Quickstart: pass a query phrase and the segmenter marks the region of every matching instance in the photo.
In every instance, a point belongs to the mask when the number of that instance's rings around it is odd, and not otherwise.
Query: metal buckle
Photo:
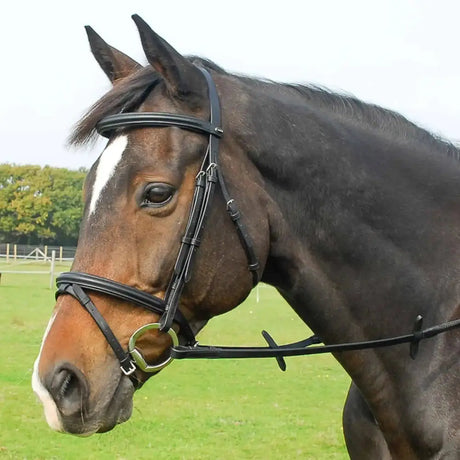
[[[165,367],[170,364],[173,359],[170,355],[166,360],[159,364],[153,365],[148,364],[140,351],[135,346],[137,339],[141,336],[147,331],[153,329],[160,329],[161,327],[160,323],[151,323],[141,327],[135,331],[129,340],[128,347],[128,352],[132,357],[134,361],[138,368],[144,372],[149,373],[154,373],[158,372]],[[170,336],[173,343],[173,347],[177,346],[179,342],[177,335],[174,330],[170,328],[167,332]]]
[[[133,373],[135,372],[136,368],[136,363],[131,360],[129,361],[130,367],[127,371],[123,366],[120,366],[120,368],[124,375],[129,376]]]
[[[206,170],[206,174],[208,182],[212,182],[216,183],[218,179],[217,176],[217,170],[218,166],[216,163],[212,162],[213,163],[210,163]]]

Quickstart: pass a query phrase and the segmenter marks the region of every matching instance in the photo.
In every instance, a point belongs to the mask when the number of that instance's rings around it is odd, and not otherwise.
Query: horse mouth
[[[133,385],[129,379],[122,375],[114,391],[111,396],[103,396],[97,399],[94,404],[88,404],[88,410],[82,410],[81,413],[70,416],[63,416],[61,413],[63,432],[66,433],[84,437],[90,436],[96,433],[104,433],[110,431],[117,425],[126,421],[131,417],[133,406],[133,394],[135,390]]]
[[[96,432],[101,433],[107,432],[113,429],[117,425],[129,420],[132,414],[133,404],[133,398],[134,388],[131,382],[125,377],[123,375],[108,407],[108,411],[105,416],[103,422]]]

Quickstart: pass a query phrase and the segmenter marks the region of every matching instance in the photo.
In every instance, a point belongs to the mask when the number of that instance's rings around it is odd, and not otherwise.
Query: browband
[[[104,137],[109,138],[112,132],[118,128],[161,127],[169,127],[173,126],[201,133],[208,134],[221,138],[223,134],[223,129],[219,126],[207,121],[190,116],[167,113],[143,112],[135,112],[133,113],[123,113],[107,116],[97,123],[96,128],[98,133]]]

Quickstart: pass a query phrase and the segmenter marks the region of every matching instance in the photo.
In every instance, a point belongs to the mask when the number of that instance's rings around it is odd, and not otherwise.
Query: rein
[[[410,342],[410,358],[415,359],[417,355],[420,341],[427,339],[456,328],[460,328],[460,319],[447,322],[422,330],[423,317],[418,315],[414,324],[413,333],[404,335],[366,341],[325,345],[316,347],[310,346],[322,342],[318,336],[314,335],[302,341],[279,346],[266,330],[261,332],[269,347],[226,347],[197,345],[193,346],[179,346],[173,347],[171,355],[173,359],[182,359],[186,358],[193,359],[205,358],[209,359],[236,358],[275,358],[282,372],[286,370],[286,364],[283,357],[331,353],[387,347]]]
[[[414,325],[413,333],[395,337],[359,342],[326,345],[317,347],[310,346],[322,342],[316,335],[299,342],[279,346],[266,331],[261,332],[269,347],[216,347],[199,345],[189,324],[178,308],[181,295],[186,283],[190,280],[195,255],[199,246],[216,186],[218,185],[226,203],[227,211],[234,224],[248,261],[248,269],[252,275],[254,287],[259,281],[259,263],[255,253],[252,241],[241,218],[237,205],[228,192],[219,164],[219,141],[222,136],[220,103],[216,88],[211,76],[205,69],[199,68],[207,81],[210,105],[210,121],[189,116],[166,113],[147,112],[137,113],[122,113],[105,117],[97,125],[98,133],[109,138],[114,131],[121,128],[168,127],[172,126],[200,133],[209,136],[208,145],[199,171],[196,177],[195,188],[185,233],[181,242],[172,277],[167,288],[164,299],[115,281],[86,273],[68,272],[58,276],[56,297],[67,294],[73,296],[90,314],[105,337],[119,361],[122,372],[131,379],[136,388],[140,382],[132,375],[137,369],[150,373],[156,373],[170,363],[172,359],[196,358],[260,358],[275,357],[282,371],[287,368],[283,357],[367,349],[410,343],[410,356],[415,359],[420,341],[460,326],[460,319],[422,330],[422,317],[418,316]],[[87,294],[86,290],[112,296],[160,315],[159,322],[146,324],[134,332],[125,351],[107,323]],[[163,362],[153,365],[146,362],[142,354],[136,347],[136,340],[151,328],[170,335],[172,342],[171,355]],[[180,345],[177,335],[172,327],[173,323],[177,324],[185,345]]]

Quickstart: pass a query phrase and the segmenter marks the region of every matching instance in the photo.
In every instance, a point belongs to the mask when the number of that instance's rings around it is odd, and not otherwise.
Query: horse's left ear
[[[135,14],[132,17],[138,28],[143,48],[149,63],[163,78],[171,95],[176,98],[191,101],[198,96],[200,98],[204,96],[206,88],[203,76],[197,68],[150,28],[150,26],[139,16]]]
[[[134,60],[125,54],[113,47],[107,44],[90,26],[85,26],[91,50],[96,60],[111,82],[114,83],[119,79],[128,76],[143,67]]]

